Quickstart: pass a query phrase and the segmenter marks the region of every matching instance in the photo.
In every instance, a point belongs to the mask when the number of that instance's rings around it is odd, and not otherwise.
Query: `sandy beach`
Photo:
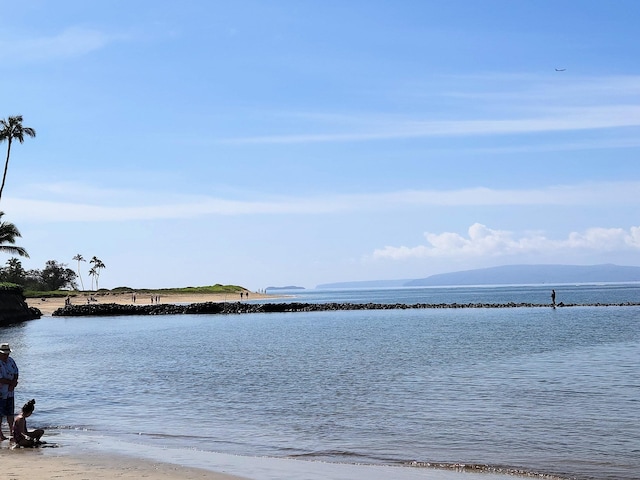
[[[159,292],[157,293],[138,293],[134,302],[131,294],[110,293],[102,295],[93,295],[97,302],[105,304],[109,303],[133,305],[148,305],[152,304],[157,296],[160,304],[182,304],[212,302],[232,302],[271,298],[279,298],[277,296],[250,292],[248,298],[244,294],[242,300],[239,294],[168,294]],[[65,298],[27,298],[27,304],[31,307],[39,308],[43,316],[51,316],[54,311],[65,306]],[[70,297],[71,303],[75,305],[87,304],[90,294],[82,294]]]
[[[83,480],[119,479],[124,480],[143,479],[154,480],[275,480],[285,479],[296,480],[386,480],[392,478],[403,480],[502,480],[519,477],[489,473],[477,473],[432,469],[416,469],[403,467],[341,464],[261,457],[244,457],[220,454],[207,454],[214,458],[215,470],[188,467],[153,459],[153,452],[148,456],[142,453],[145,458],[114,453],[87,451],[66,454],[57,449],[10,449],[4,444],[0,449],[5,477],[12,480],[27,480],[35,477],[42,480],[74,479]],[[227,473],[227,469],[241,474]]]
[[[15,480],[24,480],[35,478],[43,480],[57,480],[61,478],[74,479],[117,479],[130,480],[143,478],[151,480],[170,480],[189,479],[212,480],[238,480],[244,478],[236,476],[199,469],[141,459],[131,459],[121,456],[97,455],[88,453],[81,456],[69,456],[51,453],[54,449],[16,449],[2,448],[2,462],[4,473],[4,478]]]

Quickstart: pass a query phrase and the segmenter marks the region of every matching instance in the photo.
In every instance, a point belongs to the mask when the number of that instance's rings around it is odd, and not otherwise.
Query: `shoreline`
[[[76,295],[70,297],[71,305],[104,304],[147,306],[157,304],[162,305],[203,303],[246,302],[258,300],[283,298],[283,296],[250,292],[247,298],[240,298],[239,294],[228,294],[194,293],[188,294],[159,292],[158,294],[139,294],[134,302],[131,293],[83,294]],[[60,296],[55,298],[26,298],[27,306],[39,309],[43,317],[52,316],[53,312],[65,307],[65,298]],[[158,296],[159,301],[155,303],[153,297]],[[93,297],[97,302],[88,301]]]
[[[115,479],[130,480],[144,478],[151,480],[327,480],[387,480],[391,478],[398,480],[503,480],[528,477],[511,473],[477,472],[460,469],[444,469],[436,467],[338,463],[273,457],[255,457],[199,450],[191,448],[185,450],[132,443],[109,437],[94,436],[86,443],[66,445],[63,439],[58,448],[25,448],[10,450],[6,441],[1,445],[3,464],[8,477],[17,480],[33,476],[45,480],[57,480],[61,478],[87,478],[99,480]],[[544,478],[560,480],[560,477],[544,475]]]

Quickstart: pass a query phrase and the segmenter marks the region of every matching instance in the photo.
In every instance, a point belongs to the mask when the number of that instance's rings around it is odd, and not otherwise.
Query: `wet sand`
[[[141,459],[136,459],[119,456],[84,454],[80,456],[69,456],[57,454],[49,454],[55,449],[16,449],[2,448],[2,458],[3,478],[15,480],[29,480],[35,478],[42,480],[77,479],[82,480],[89,479],[96,480],[107,479],[136,480],[143,478],[150,480],[179,480],[183,479],[214,480],[237,480],[245,478],[222,473]]]
[[[221,454],[206,454],[213,457],[214,470],[189,467],[155,460],[151,458],[132,457],[115,453],[97,453],[93,451],[76,452],[72,454],[63,453],[61,449],[11,449],[3,446],[0,453],[5,477],[12,480],[58,480],[62,478],[82,480],[131,480],[143,478],[149,480],[355,480],[505,480],[523,477],[488,473],[470,473],[433,469],[367,465],[336,464],[261,457],[243,457]]]

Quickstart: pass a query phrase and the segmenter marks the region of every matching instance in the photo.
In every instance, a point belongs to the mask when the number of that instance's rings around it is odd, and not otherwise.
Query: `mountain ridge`
[[[623,266],[612,264],[580,265],[534,264],[532,265],[507,265],[437,274],[423,278],[402,280],[384,280],[345,282],[337,282],[318,285],[316,289],[337,288],[378,288],[432,286],[493,285],[554,284],[579,283],[615,283],[640,282],[640,267],[632,266]]]

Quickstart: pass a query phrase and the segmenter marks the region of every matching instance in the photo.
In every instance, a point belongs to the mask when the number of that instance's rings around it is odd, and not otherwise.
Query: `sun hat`
[[[5,353],[9,353],[13,351],[10,348],[9,343],[3,343],[1,344],[0,345],[0,353],[4,354]]]

